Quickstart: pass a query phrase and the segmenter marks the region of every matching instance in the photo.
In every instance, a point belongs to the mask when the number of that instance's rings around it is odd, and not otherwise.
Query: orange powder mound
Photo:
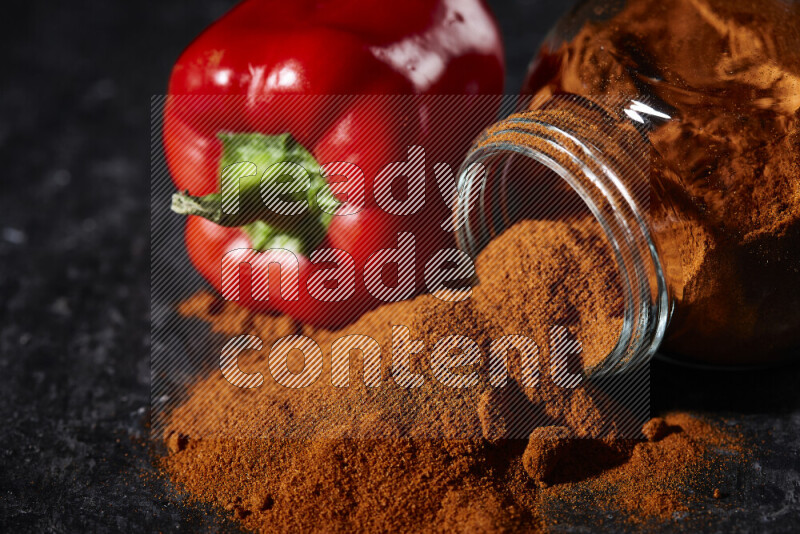
[[[161,469],[194,500],[215,504],[253,531],[325,530],[460,531],[499,532],[513,530],[540,531],[560,521],[565,508],[601,506],[629,516],[632,521],[665,520],[703,496],[702,477],[726,462],[741,461],[738,441],[709,423],[685,414],[667,414],[657,435],[647,430],[653,441],[621,439],[619,425],[628,414],[586,380],[573,388],[560,387],[549,372],[550,356],[547,334],[552,325],[562,325],[583,345],[583,354],[566,363],[573,374],[585,369],[585,360],[599,359],[613,348],[620,329],[620,291],[614,268],[603,261],[607,245],[587,220],[567,222],[526,221],[508,230],[483,251],[476,263],[479,280],[471,298],[459,303],[444,302],[428,295],[376,309],[346,328],[333,332],[309,328],[282,316],[255,316],[205,293],[180,305],[181,314],[207,322],[213,331],[229,336],[253,333],[268,347],[279,337],[303,333],[322,348],[325,364],[319,381],[299,391],[275,386],[266,372],[267,351],[243,353],[238,361],[242,370],[264,372],[265,384],[257,390],[232,387],[218,372],[202,378],[190,388],[186,401],[171,412],[164,435],[168,451],[160,460]],[[445,390],[432,379],[431,348],[443,335],[467,335],[481,348],[483,359],[471,366],[483,378],[476,386],[458,390]],[[509,333],[528,335],[540,347],[539,384],[524,388],[521,354],[510,354],[508,384],[500,389],[486,382],[487,349],[492,340]],[[351,333],[374,338],[382,348],[381,387],[366,387],[362,358],[352,358],[349,387],[332,387],[330,346],[333,341]],[[391,357],[391,325],[407,325],[413,339],[422,341],[425,349],[411,358],[410,365],[426,382],[411,391],[394,385]]]
[[[521,334],[530,336],[541,346],[546,346],[549,329],[556,325],[566,327],[582,344],[583,367],[593,367],[609,354],[617,341],[622,324],[623,298],[616,266],[606,240],[596,222],[589,217],[569,222],[525,220],[519,223],[499,238],[492,241],[477,258],[476,267],[480,280],[472,300],[479,312],[494,324],[501,325],[505,334]]]
[[[707,488],[706,478],[736,462],[743,462],[739,441],[708,422],[681,413],[664,416],[672,431],[659,442],[633,441],[574,440],[566,455],[557,450],[545,459],[546,484],[529,474],[531,457],[536,455],[524,440],[505,440],[495,444],[480,441],[407,439],[320,439],[301,441],[226,437],[187,439],[185,447],[162,458],[162,466],[176,484],[198,501],[216,504],[240,521],[246,528],[261,531],[320,530],[330,531],[377,530],[421,530],[502,532],[515,529],[538,531],[568,519],[574,510],[588,507],[625,516],[632,522],[669,521],[675,514],[713,499],[714,489]]]

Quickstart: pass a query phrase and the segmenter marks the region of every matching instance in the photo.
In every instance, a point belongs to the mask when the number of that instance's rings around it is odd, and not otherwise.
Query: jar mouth
[[[643,188],[640,180],[615,171],[613,163],[601,157],[595,147],[550,124],[537,123],[546,134],[532,133],[519,124],[530,124],[530,118],[506,120],[477,143],[462,167],[459,177],[459,196],[455,211],[456,219],[461,222],[456,231],[458,246],[473,258],[493,239],[518,221],[530,219],[567,220],[579,213],[590,213],[608,241],[619,275],[624,305],[622,325],[617,343],[608,355],[595,365],[586,369],[586,374],[592,378],[615,374],[648,363],[663,339],[669,319],[669,300],[664,273],[647,222],[649,188]],[[641,174],[647,167],[639,164],[635,172]],[[631,192],[630,183],[638,187]],[[562,135],[571,142],[562,142]]]

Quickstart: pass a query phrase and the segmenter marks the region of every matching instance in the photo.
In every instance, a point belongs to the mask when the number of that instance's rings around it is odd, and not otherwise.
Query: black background
[[[207,509],[182,505],[168,487],[151,473],[146,425],[149,399],[149,220],[150,96],[163,93],[172,64],[190,40],[235,3],[221,0],[105,2],[52,1],[4,5],[0,94],[0,376],[0,529],[7,531],[129,531],[230,530],[236,527]],[[727,496],[682,521],[662,527],[666,532],[679,526],[712,531],[792,531],[800,522],[800,386],[798,366],[735,373],[682,368],[656,361],[652,369],[652,410],[693,409],[741,426],[753,440],[755,462],[744,470],[720,474],[717,483]],[[558,1],[492,1],[505,35],[508,62],[507,93],[516,93],[543,33],[568,6]],[[572,531],[594,530],[598,519],[594,510],[575,510]],[[634,527],[610,521],[603,528],[624,531]]]

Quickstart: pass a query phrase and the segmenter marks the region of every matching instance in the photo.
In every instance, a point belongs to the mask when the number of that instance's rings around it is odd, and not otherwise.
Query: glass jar
[[[490,127],[474,144],[461,170],[456,216],[466,222],[457,230],[460,247],[474,256],[495,236],[521,218],[557,218],[568,194],[580,199],[597,219],[611,243],[625,295],[624,327],[616,347],[603,363],[604,370],[615,370],[648,360],[657,351],[688,362],[730,366],[770,364],[800,355],[800,183],[800,3],[783,0],[609,0],[583,2],[554,29],[531,66],[522,94],[529,96],[520,112]]]

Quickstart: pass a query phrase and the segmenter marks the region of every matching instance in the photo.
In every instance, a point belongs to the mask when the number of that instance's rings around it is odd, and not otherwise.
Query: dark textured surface
[[[149,400],[148,280],[149,96],[163,92],[172,62],[193,36],[232,5],[232,1],[139,1],[116,4],[96,1],[91,7],[72,2],[18,2],[16,12],[6,12],[1,40],[4,57],[0,102],[0,158],[3,168],[0,208],[0,529],[4,531],[130,531],[229,530],[235,527],[208,510],[182,505],[151,473],[145,426]],[[715,531],[792,531],[800,521],[800,393],[798,367],[743,373],[704,372],[656,363],[652,372],[654,409],[687,408],[731,419],[753,437],[756,462],[744,471],[720,474],[726,498],[687,518],[687,528]],[[516,92],[536,43],[561,9],[537,1],[494,2],[506,34],[509,74],[507,92]],[[590,511],[576,512],[574,531],[587,531],[597,524]]]

